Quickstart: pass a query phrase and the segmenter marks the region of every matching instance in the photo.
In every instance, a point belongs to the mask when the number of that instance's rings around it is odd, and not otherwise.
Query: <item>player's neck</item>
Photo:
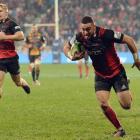
[[[2,19],[1,18],[0,23],[4,23],[8,17],[6,17]]]

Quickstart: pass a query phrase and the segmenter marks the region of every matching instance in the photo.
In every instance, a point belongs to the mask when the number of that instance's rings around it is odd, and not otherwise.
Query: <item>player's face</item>
[[[89,23],[85,24],[81,23],[80,26],[80,31],[82,34],[85,40],[88,40],[94,33],[94,24],[93,23]]]
[[[37,33],[38,31],[38,30],[37,26],[32,26],[31,32],[33,33]]]
[[[2,20],[6,18],[7,18],[8,14],[8,13],[5,9],[0,6],[0,20]]]

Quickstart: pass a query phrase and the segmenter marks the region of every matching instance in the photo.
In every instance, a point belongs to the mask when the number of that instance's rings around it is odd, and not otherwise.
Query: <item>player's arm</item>
[[[134,62],[133,66],[132,67],[136,66],[140,71],[140,61],[137,47],[136,46],[135,42],[133,38],[129,36],[124,34],[123,37],[122,42],[126,44],[127,44],[127,45],[131,52],[133,56]]]
[[[32,47],[32,43],[30,41],[28,35],[24,40],[25,43],[22,48],[22,51],[27,50]]]
[[[63,51],[66,57],[67,57],[71,60],[73,61],[80,60],[82,57],[83,59],[84,54],[82,54],[86,52],[83,52],[75,53],[73,57],[71,54],[71,48],[72,44],[71,46],[70,42],[67,42],[64,46]]]
[[[71,50],[71,46],[69,42],[67,42],[64,44],[63,51],[64,53],[66,57],[68,57],[71,61],[73,57],[72,56],[70,50]]]
[[[7,35],[3,32],[0,32],[0,40],[10,40],[17,41],[24,40],[24,35],[22,31],[19,31],[11,35]]]
[[[119,32],[115,32],[112,30],[106,30],[105,34],[104,36],[106,40],[112,41],[116,43],[123,43],[127,44],[127,45],[130,50],[132,54],[134,59],[134,63],[132,67],[136,66],[140,71],[140,62],[138,54],[138,50],[136,46],[135,42],[133,38],[125,34]]]
[[[3,32],[0,32],[0,40],[10,40],[17,41],[24,40],[24,34],[21,29],[19,25],[18,25],[13,21],[10,22],[10,28],[9,26],[10,32],[12,34],[7,34]]]
[[[46,38],[43,36],[41,36],[42,47],[41,45],[40,50],[41,51],[45,50],[47,42]]]
[[[65,44],[63,48],[63,51],[66,57],[67,57],[71,60],[73,61],[78,60],[82,58],[83,58],[83,54],[84,52],[75,53],[73,57],[71,54],[71,48],[75,43],[76,41],[77,43],[77,35],[74,35],[70,41],[66,43]]]

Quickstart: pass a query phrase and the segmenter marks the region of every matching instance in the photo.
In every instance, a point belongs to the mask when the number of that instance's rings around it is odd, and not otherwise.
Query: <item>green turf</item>
[[[90,70],[90,74],[89,79],[84,78],[79,79],[78,75],[77,68],[74,64],[64,65],[59,65],[55,64],[53,65],[47,64],[49,65],[42,65],[41,69],[41,77],[40,75],[41,86],[36,86],[32,85],[31,77],[27,71],[27,65],[21,65],[21,69],[23,77],[31,84],[31,88],[32,92],[30,95],[26,95],[21,88],[17,88],[14,84],[10,78],[9,74],[6,75],[4,85],[4,93],[3,97],[0,102],[0,140],[113,140],[112,133],[115,129],[104,117],[98,104],[95,97],[95,93],[93,87],[93,71],[91,66]],[[127,135],[123,140],[140,140],[140,85],[139,83],[140,79],[140,75],[138,69],[131,69],[131,65],[125,65],[128,75],[131,80],[131,87],[133,94],[133,103],[131,111],[126,111],[121,108],[117,100],[116,95],[112,92],[110,100],[111,105],[112,105],[117,113],[119,118],[123,125],[126,130]]]

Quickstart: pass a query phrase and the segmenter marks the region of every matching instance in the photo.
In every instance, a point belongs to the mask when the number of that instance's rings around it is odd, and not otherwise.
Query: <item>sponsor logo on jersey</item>
[[[122,85],[121,89],[123,90],[127,88],[126,85]]]
[[[20,26],[15,26],[15,29],[20,29]]]

